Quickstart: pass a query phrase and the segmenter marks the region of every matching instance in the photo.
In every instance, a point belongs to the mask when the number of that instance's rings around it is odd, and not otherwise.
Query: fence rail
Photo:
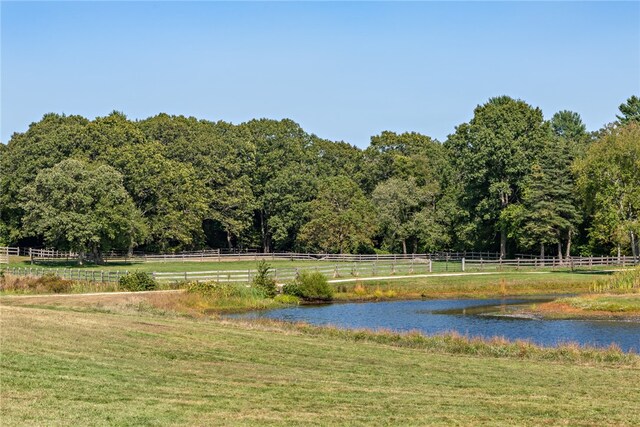
[[[311,260],[337,262],[376,262],[427,259],[438,260],[459,261],[463,258],[470,260],[491,259],[499,259],[499,254],[487,252],[442,252],[417,254],[321,254],[315,253],[273,252],[269,253],[251,252],[236,253],[232,252],[223,252],[219,250],[203,250],[186,252],[162,254],[126,253],[110,252],[102,255],[105,262],[210,262],[260,260],[289,260],[294,261]],[[29,253],[34,263],[56,259],[73,259],[78,254],[47,250],[33,250]]]
[[[321,265],[271,268],[271,275],[280,283],[292,280],[304,271],[316,271],[330,278],[373,277],[451,272],[476,272],[509,271],[544,269],[564,269],[581,270],[605,267],[623,267],[640,265],[640,259],[629,256],[609,257],[575,257],[561,262],[558,258],[547,258],[499,260],[468,260],[462,257],[460,260],[406,259],[395,261],[374,262],[370,261],[329,263]],[[97,282],[116,282],[124,275],[128,274],[128,270],[88,270],[75,268],[45,268],[37,267],[3,267],[6,273],[22,276],[39,276],[51,274],[67,279],[73,280]],[[209,281],[247,283],[252,281],[256,274],[256,269],[236,269],[230,270],[190,271],[182,272],[154,272],[150,273],[158,282],[169,283],[184,281]]]

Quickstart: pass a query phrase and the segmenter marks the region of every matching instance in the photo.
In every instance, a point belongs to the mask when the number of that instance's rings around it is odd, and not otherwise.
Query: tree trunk
[[[85,251],[83,250],[79,250],[78,253],[78,257],[79,265],[83,265],[85,257]]]
[[[402,239],[402,244],[403,254],[407,255],[407,249],[406,240],[404,239]]]
[[[541,266],[543,266],[545,265],[544,261],[545,255],[545,247],[544,243],[541,243],[540,246],[540,250]]]
[[[621,246],[619,243],[617,246],[617,260],[619,264],[621,257]]]
[[[500,231],[500,258],[506,258],[506,231],[505,227],[502,227]]]
[[[101,251],[97,245],[93,245],[95,246],[92,246],[92,256],[93,260],[96,265],[100,265],[103,264],[102,252]]]
[[[227,239],[228,247],[229,250],[233,249],[232,244],[232,236],[230,232],[228,231],[227,230],[226,235]]]
[[[413,254],[416,254],[417,253],[418,245],[418,240],[416,237],[413,242]]]
[[[632,230],[630,233],[632,251],[632,255],[635,260],[638,256],[638,245],[637,245],[635,233]]]
[[[568,233],[568,237],[567,242],[565,259],[569,259],[571,255],[570,254],[571,245],[572,241],[572,231],[569,231]]]
[[[263,210],[260,211],[261,231],[263,247],[263,252],[268,253],[270,252],[270,248],[269,239],[267,233],[267,226]]]
[[[558,256],[559,264],[562,264],[563,260],[562,251],[562,244],[560,240],[557,242],[558,248]]]

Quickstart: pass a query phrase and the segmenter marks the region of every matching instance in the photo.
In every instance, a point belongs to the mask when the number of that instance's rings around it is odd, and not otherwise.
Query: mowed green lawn
[[[569,363],[430,353],[423,350],[352,341],[329,336],[314,336],[274,327],[175,317],[156,316],[142,312],[107,313],[58,307],[53,309],[3,305],[0,309],[1,425],[381,425],[555,425],[616,426],[640,424],[640,370],[637,364],[618,366],[604,364],[578,365]]]
[[[91,270],[118,271],[133,271],[138,270],[150,272],[173,272],[196,271],[227,270],[255,270],[259,261],[254,260],[210,262],[188,261],[150,262],[138,262],[134,263],[122,262],[108,262],[103,265],[97,265],[90,263],[79,265],[75,262],[67,262],[61,261],[43,262],[32,265],[27,257],[13,257],[9,266],[14,267],[40,269],[63,269],[65,268]],[[325,261],[303,260],[266,260],[274,268],[313,266],[324,267],[328,266],[332,268],[336,264]]]

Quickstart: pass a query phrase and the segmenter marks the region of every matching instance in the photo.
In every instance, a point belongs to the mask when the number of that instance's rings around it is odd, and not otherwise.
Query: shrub
[[[56,293],[65,293],[70,291],[72,287],[73,281],[63,279],[55,275],[51,274],[47,274],[37,279],[35,283],[36,284],[36,288],[41,287],[46,291]]]
[[[276,283],[274,279],[269,275],[270,265],[265,261],[263,260],[258,263],[257,268],[256,274],[253,279],[253,287],[259,290],[267,297],[272,298],[276,295],[277,291]]]
[[[366,288],[361,284],[356,284],[356,285],[353,289],[353,291],[356,295],[361,296],[368,294]]]
[[[300,300],[299,297],[293,295],[287,294],[280,294],[282,295],[277,295],[274,299],[274,301],[284,304],[299,304]]]
[[[120,277],[119,282],[120,288],[125,290],[132,291],[144,291],[153,290],[157,288],[157,283],[148,273],[140,271],[135,271],[135,272],[126,274],[125,276]]]
[[[325,276],[318,272],[305,272],[307,271],[301,273],[295,281],[284,286],[282,291],[286,294],[296,296],[306,300],[313,300],[328,301],[332,299],[334,291]]]
[[[295,281],[284,284],[282,290],[283,294],[298,297],[302,297],[302,292],[301,290],[298,282],[294,280]]]
[[[225,299],[239,297],[255,296],[255,290],[250,289],[244,285],[240,285],[229,283],[224,283],[213,281],[209,281],[207,282],[189,282],[186,286],[186,291],[189,293],[196,293],[200,295],[212,297],[219,299]]]

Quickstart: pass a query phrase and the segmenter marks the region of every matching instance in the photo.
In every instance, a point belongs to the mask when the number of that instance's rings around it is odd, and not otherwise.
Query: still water
[[[541,345],[552,346],[559,343],[572,342],[600,347],[608,347],[613,342],[626,351],[640,352],[640,323],[635,322],[582,320],[544,320],[509,316],[511,309],[520,305],[551,300],[547,298],[534,301],[521,299],[461,300],[426,300],[365,303],[345,303],[310,306],[299,306],[269,311],[240,314],[233,317],[254,318],[260,317],[290,321],[301,321],[319,325],[330,325],[346,328],[390,329],[396,331],[406,331],[417,330],[427,334],[435,334],[454,331],[464,335],[488,337],[499,336],[512,340],[525,339]]]

